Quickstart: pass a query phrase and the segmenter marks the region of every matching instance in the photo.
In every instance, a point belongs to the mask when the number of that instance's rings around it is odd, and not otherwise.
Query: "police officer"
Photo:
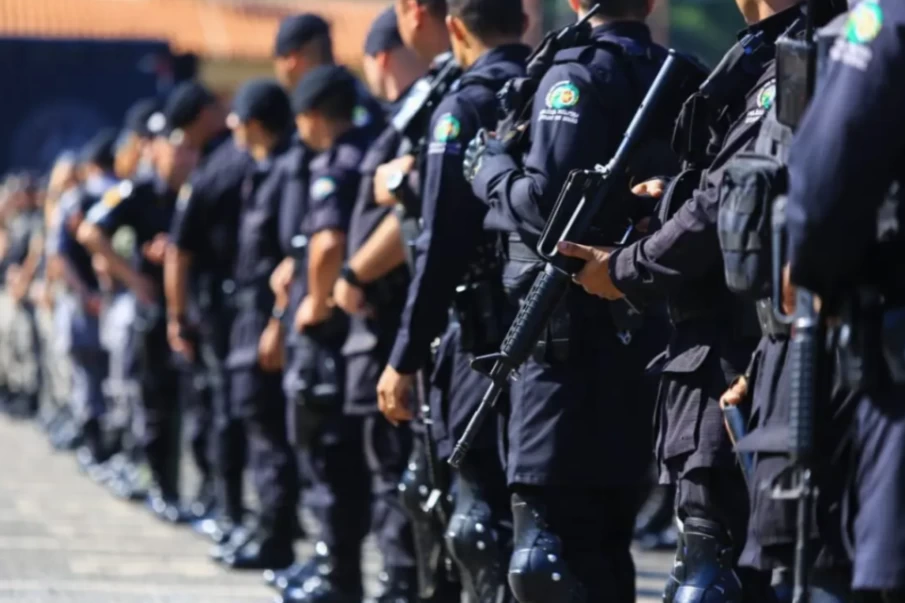
[[[218,520],[197,523],[196,528],[209,535],[219,544],[228,540],[233,529],[242,523],[243,507],[243,473],[246,463],[246,441],[241,417],[231,412],[224,362],[229,352],[229,334],[231,315],[229,298],[233,291],[232,273],[238,236],[242,183],[252,161],[247,152],[221,136],[226,129],[224,120],[222,129],[211,137],[213,141],[221,141],[182,189],[171,229],[171,245],[167,253],[165,268],[168,317],[168,335],[171,347],[192,365],[194,378],[201,381],[202,387],[197,389],[196,419],[191,440],[196,462],[201,468],[211,453],[214,461],[206,472],[193,514],[200,519],[210,514],[212,505],[218,507]],[[212,414],[212,443],[207,437],[207,411]],[[205,488],[215,484],[216,494]]]
[[[8,224],[8,245],[3,260],[8,308],[2,319],[4,366],[9,398],[7,410],[14,416],[22,418],[32,418],[38,410],[38,394],[40,386],[40,368],[38,363],[39,345],[34,309],[28,294],[32,283],[39,269],[43,255],[44,227],[43,216],[37,205],[37,183],[30,174],[22,173],[10,178],[8,182],[9,207],[14,213]]]
[[[347,317],[325,306],[344,261],[348,225],[361,177],[360,166],[363,153],[372,140],[368,129],[354,127],[357,81],[343,68],[326,66],[310,71],[300,82],[292,99],[301,142],[315,154],[309,164],[308,194],[302,207],[299,234],[307,243],[295,260],[298,267],[288,302],[297,335],[292,351],[293,362],[287,369],[287,390],[293,398],[297,425],[302,412],[321,414],[319,433],[311,439],[302,459],[314,482],[310,498],[311,507],[322,528],[316,553],[329,556],[329,570],[283,592],[283,600],[322,601],[358,601],[362,597],[361,545],[371,526],[376,535],[390,582],[380,600],[409,600],[414,581],[405,514],[394,503],[395,489],[408,453],[407,434],[400,434],[373,412],[366,414],[344,402],[345,383],[341,350],[347,331]],[[324,386],[337,393],[331,396],[316,395]],[[337,370],[324,370],[333,365]]]
[[[138,174],[145,175],[150,168],[149,157],[149,147],[153,136],[151,125],[158,126],[162,115],[151,122],[152,116],[159,113],[161,108],[159,100],[152,98],[138,100],[130,107],[126,114],[122,133],[117,141],[115,159],[115,173],[117,178],[124,179],[134,178]]]
[[[84,148],[81,155],[82,186],[61,199],[59,211],[60,228],[57,237],[56,251],[64,264],[64,277],[69,292],[56,307],[60,318],[69,328],[62,335],[72,362],[71,399],[73,414],[81,427],[83,448],[79,452],[78,460],[86,470],[106,460],[101,421],[106,409],[102,386],[109,367],[106,353],[101,346],[98,319],[101,308],[100,286],[87,250],[76,241],[76,233],[85,215],[116,182],[113,178],[115,131],[105,130],[98,133]]]
[[[274,67],[277,78],[289,94],[293,93],[298,83],[307,72],[316,67],[334,64],[334,58],[329,24],[319,16],[309,12],[285,18],[280,24],[275,41],[274,54]],[[382,107],[360,84],[356,84],[356,94],[359,100],[355,113],[355,126],[369,128],[374,136],[382,130],[384,122]]]
[[[649,452],[645,439],[648,421],[641,392],[647,346],[618,335],[607,306],[573,288],[551,321],[550,330],[512,388],[509,422],[507,476],[513,495],[515,550],[509,568],[509,581],[518,601],[573,600],[634,601],[634,568],[629,549]],[[651,8],[650,2],[600,2],[600,12],[590,20],[594,30],[576,47],[559,50],[537,87],[528,131],[530,148],[516,148],[508,155],[499,143],[473,144],[465,165],[476,195],[491,207],[484,226],[507,233],[503,282],[515,308],[542,266],[532,248],[570,170],[606,163],[658,69],[666,51],[653,44],[644,21]],[[575,0],[569,4],[582,16],[594,2]],[[602,466],[587,467],[588,458],[602,459]]]
[[[890,529],[905,505],[905,482],[902,478],[905,440],[905,421],[898,407],[903,397],[902,318],[903,283],[901,266],[889,260],[901,256],[903,206],[900,194],[887,194],[893,181],[901,181],[905,117],[900,109],[905,101],[905,84],[893,75],[905,67],[905,6],[891,0],[867,0],[854,7],[844,31],[832,47],[817,98],[805,116],[789,155],[789,192],[787,210],[791,283],[818,293],[827,314],[837,314],[841,306],[860,306],[859,311],[842,313],[848,332],[841,342],[841,356],[865,369],[849,377],[860,398],[855,414],[853,434],[855,458],[850,496],[855,515],[846,523],[854,548],[853,587],[871,601],[905,601],[905,544],[901,530]],[[784,297],[791,306],[795,289],[787,286]]]
[[[259,358],[259,349],[270,336],[268,326],[275,300],[268,284],[270,275],[282,259],[278,229],[279,205],[282,193],[282,175],[274,166],[290,147],[291,129],[291,112],[288,98],[276,82],[268,80],[254,80],[245,84],[236,95],[229,121],[236,145],[249,152],[255,164],[246,172],[241,191],[242,204],[233,278],[235,288],[231,302],[235,309],[229,337],[229,353],[226,359],[229,383],[230,416],[240,416],[247,432],[249,459],[260,503],[260,516],[257,527],[244,538],[234,538],[220,549],[219,555],[228,566],[237,569],[285,568],[293,562],[293,529],[298,490],[295,458],[287,437],[285,397],[282,388],[279,352]]]
[[[168,124],[153,142],[156,171],[154,178],[143,181],[124,181],[106,193],[87,215],[77,232],[77,241],[104,261],[111,276],[125,284],[137,298],[136,314],[132,328],[134,340],[132,363],[138,368],[141,393],[140,423],[142,432],[142,444],[152,477],[153,485],[148,502],[153,513],[167,522],[182,522],[185,517],[179,505],[178,477],[179,423],[178,375],[167,342],[162,268],[170,224],[175,207],[177,192],[197,162],[197,152],[186,144],[180,121],[186,113],[183,104],[168,113]],[[122,226],[128,226],[134,231],[136,252],[133,264],[115,252],[110,237]],[[189,104],[197,100],[193,95],[184,100]]]
[[[659,230],[630,245],[612,252],[573,244],[561,245],[562,252],[589,261],[576,278],[587,291],[608,299],[627,298],[637,303],[666,298],[674,330],[665,363],[656,419],[659,432],[656,452],[662,481],[677,484],[677,515],[683,526],[676,567],[665,598],[716,595],[722,600],[769,600],[769,575],[746,569],[732,570],[744,543],[748,518],[747,489],[723,424],[718,401],[728,382],[744,372],[760,334],[752,304],[730,294],[726,286],[716,232],[717,207],[729,188],[721,186],[727,164],[736,154],[752,149],[759,127],[775,97],[774,42],[790,27],[803,27],[802,10],[793,1],[778,3],[748,2],[738,4],[750,25],[705,84],[687,102],[677,125],[677,140],[688,161],[707,168],[698,185],[699,172],[688,171],[673,180],[661,203]],[[636,187],[636,192],[663,194],[661,181]],[[732,551],[728,557],[715,554],[720,549]]]
[[[489,381],[469,368],[472,356],[491,352],[501,344],[500,279],[494,239],[484,233],[482,223],[488,208],[473,196],[461,170],[464,142],[471,139],[481,127],[494,128],[497,116],[496,92],[511,78],[522,76],[529,49],[519,43],[526,21],[516,16],[521,12],[521,1],[448,0],[448,25],[453,52],[465,73],[434,112],[422,175],[422,219],[424,230],[417,241],[415,269],[402,322],[390,358],[377,389],[382,409],[391,420],[410,420],[408,393],[412,390],[412,374],[423,367],[428,357],[431,340],[442,333],[432,391],[432,415],[439,457],[448,459],[454,439],[460,436]],[[503,469],[497,454],[496,425],[490,422],[457,480],[457,504],[446,538],[473,601],[497,601],[507,590],[505,573],[510,536],[506,533],[511,519]],[[452,305],[458,320],[446,327],[448,308]]]

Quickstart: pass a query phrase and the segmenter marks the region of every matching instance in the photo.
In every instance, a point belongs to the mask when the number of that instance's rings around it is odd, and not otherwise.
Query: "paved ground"
[[[207,544],[188,530],[180,530],[156,523],[141,507],[116,500],[76,471],[74,457],[52,453],[35,426],[0,419],[0,601],[22,603],[221,603],[240,601],[266,603],[273,593],[261,584],[259,573],[238,574],[225,572],[206,559]],[[639,602],[656,602],[670,563],[668,554],[639,556]],[[379,562],[373,551],[365,558],[372,579]]]

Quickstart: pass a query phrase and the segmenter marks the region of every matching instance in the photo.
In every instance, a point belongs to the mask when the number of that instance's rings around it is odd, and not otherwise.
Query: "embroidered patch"
[[[435,142],[444,143],[455,141],[458,137],[461,131],[461,123],[452,114],[448,113],[443,115],[437,123],[434,129],[433,136]]]
[[[353,111],[353,116],[352,120],[354,125],[357,127],[362,127],[366,126],[370,124],[371,120],[370,114],[366,108],[358,104]]]
[[[772,81],[764,86],[760,91],[757,98],[757,106],[765,111],[770,109],[775,102],[776,90],[776,83]]]
[[[188,205],[190,199],[192,195],[193,189],[191,184],[185,183],[180,189],[176,202],[176,209],[181,212],[185,210]]]
[[[117,186],[111,188],[104,194],[101,200],[101,204],[108,209],[112,209],[118,206],[123,199],[131,195],[133,190],[133,186],[131,182],[127,180],[122,182]]]
[[[556,84],[551,88],[546,97],[546,106],[551,109],[561,110],[575,106],[578,102],[580,97],[580,93],[577,87],[572,83],[568,81],[564,81]]]
[[[311,188],[311,196],[313,201],[318,202],[324,200],[335,192],[337,187],[335,181],[329,177],[321,177],[314,182]]]
[[[853,11],[849,17],[846,27],[846,38],[849,42],[857,44],[867,44],[877,37],[882,27],[884,19],[883,11],[879,4],[874,0],[863,0]]]

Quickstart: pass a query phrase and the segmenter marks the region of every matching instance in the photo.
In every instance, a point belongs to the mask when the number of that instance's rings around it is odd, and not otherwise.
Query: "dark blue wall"
[[[62,150],[78,148],[100,128],[107,126],[119,127],[124,113],[139,98],[163,95],[172,84],[173,60],[167,43],[154,41],[120,41],[13,39],[0,39],[0,174],[12,169],[46,170]]]

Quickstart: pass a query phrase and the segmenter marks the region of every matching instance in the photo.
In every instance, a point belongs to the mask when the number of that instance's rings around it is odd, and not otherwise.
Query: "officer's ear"
[[[458,17],[454,17],[450,15],[447,15],[445,20],[447,29],[449,33],[451,40],[455,40],[459,43],[467,46],[467,37],[468,33],[463,22]]]

